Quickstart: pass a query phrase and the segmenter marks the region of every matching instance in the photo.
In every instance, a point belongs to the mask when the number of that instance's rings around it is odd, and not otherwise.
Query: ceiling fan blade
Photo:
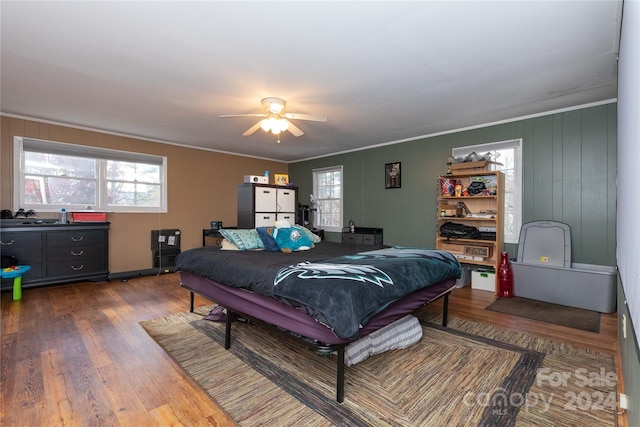
[[[228,115],[224,115],[218,116],[221,118],[226,118],[245,117],[267,117],[267,115],[262,113],[258,114],[238,114]]]
[[[244,135],[242,136],[249,136],[256,132],[261,127],[261,123],[260,121],[254,125],[242,134]]]
[[[292,134],[297,137],[298,137],[304,134],[304,132],[299,128],[292,123],[290,121],[287,130]]]
[[[328,120],[327,116],[317,115],[306,114],[292,113],[284,113],[286,114],[282,115],[288,119],[301,120],[313,121],[322,122],[327,122]]]

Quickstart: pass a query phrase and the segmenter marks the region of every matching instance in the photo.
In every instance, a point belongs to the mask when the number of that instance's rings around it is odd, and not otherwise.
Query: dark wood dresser
[[[23,288],[88,280],[97,281],[104,281],[108,279],[108,234],[110,226],[109,222],[60,224],[56,223],[37,223],[33,220],[24,221],[14,220],[2,220],[0,230],[0,254],[16,257],[20,265],[29,265],[32,269],[24,274],[22,280]],[[12,288],[14,282],[10,279],[2,280],[1,289],[7,290]]]

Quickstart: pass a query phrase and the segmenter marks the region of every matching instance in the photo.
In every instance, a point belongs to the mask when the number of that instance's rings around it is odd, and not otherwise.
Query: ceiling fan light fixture
[[[261,102],[262,106],[264,112],[259,114],[247,114],[221,115],[220,118],[241,117],[262,117],[264,118],[245,131],[242,135],[247,136],[253,135],[259,128],[266,132],[271,131],[275,136],[285,131],[289,131],[293,136],[298,137],[304,135],[304,132],[289,120],[303,120],[321,122],[327,122],[327,117],[319,115],[294,113],[285,113],[286,103],[282,98],[270,97],[268,98],[263,98]]]
[[[276,135],[282,132],[287,130],[289,128],[289,124],[288,120],[274,117],[269,117],[271,118],[261,120],[260,127],[266,132],[272,131],[271,132]]]

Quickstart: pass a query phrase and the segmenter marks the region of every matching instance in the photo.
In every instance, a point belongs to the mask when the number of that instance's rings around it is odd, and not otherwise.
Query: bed
[[[306,344],[321,354],[337,352],[337,371],[336,400],[341,403],[344,398],[344,354],[345,346],[404,317],[423,305],[444,298],[443,327],[447,321],[448,297],[461,273],[460,265],[455,257],[444,251],[410,248],[398,248],[344,245],[330,242],[319,242],[310,250],[285,253],[277,251],[226,251],[213,245],[183,251],[176,260],[176,268],[180,272],[181,286],[190,291],[190,310],[194,309],[194,294],[200,295],[227,309],[225,348],[231,347],[231,328],[235,313],[247,319],[261,321],[299,337]]]

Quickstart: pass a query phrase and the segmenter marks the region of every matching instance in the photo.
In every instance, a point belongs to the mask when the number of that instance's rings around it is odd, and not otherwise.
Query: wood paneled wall
[[[237,222],[237,185],[243,181],[244,175],[262,174],[265,169],[275,173],[288,173],[288,165],[284,163],[182,147],[177,145],[165,144],[28,120],[1,116],[0,191],[0,208],[16,211],[17,207],[12,207],[13,187],[13,136],[20,136],[166,156],[168,160],[168,212],[164,214],[138,214],[108,213],[107,220],[111,222],[109,255],[109,269],[111,273],[150,269],[154,263],[151,248],[151,229],[180,229],[182,234],[182,250],[202,245],[202,228],[209,228],[211,220],[221,220],[226,226],[235,226]],[[42,218],[54,215],[41,214]]]
[[[344,165],[344,223],[352,218],[358,226],[383,228],[385,244],[434,247],[436,231],[436,177],[447,170],[446,163],[453,147],[523,138],[523,222],[538,220],[554,220],[569,224],[572,232],[572,257],[574,262],[615,266],[616,174],[617,164],[616,103],[603,105],[517,121],[335,156],[289,164],[290,178],[297,183],[300,190],[299,200],[308,201],[313,188],[311,175],[314,168]],[[384,188],[384,164],[402,161],[402,189],[389,189]],[[511,256],[517,255],[517,244],[505,245]]]

